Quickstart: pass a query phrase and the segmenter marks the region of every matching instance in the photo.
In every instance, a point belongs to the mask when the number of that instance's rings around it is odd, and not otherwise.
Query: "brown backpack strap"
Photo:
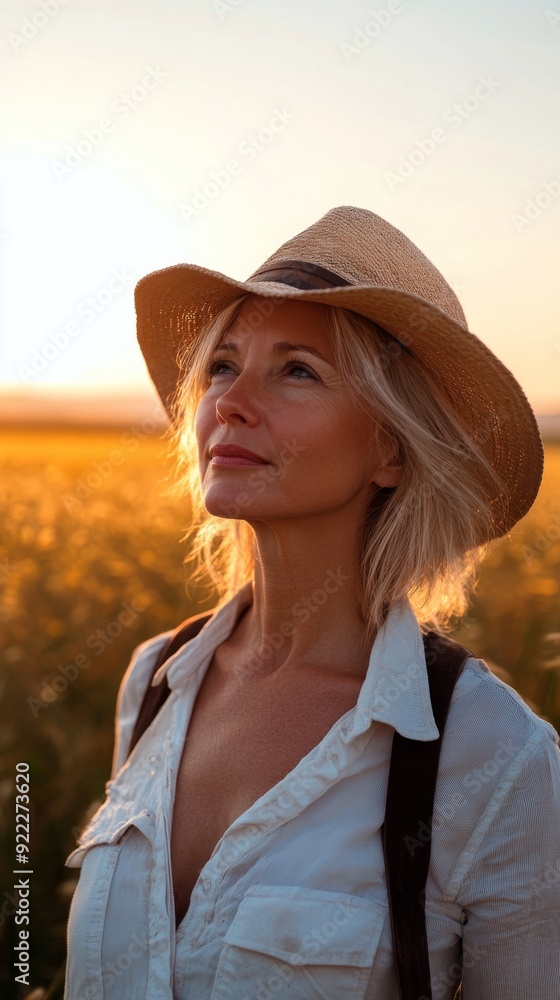
[[[447,637],[430,631],[423,637],[433,714],[440,736],[436,741],[421,741],[407,739],[395,730],[393,741],[386,800],[386,809],[382,835],[396,971],[400,1000],[431,1000],[432,996],[425,918],[425,891],[430,859],[432,815],[439,759],[445,723],[455,684],[467,658],[473,653]]]
[[[144,732],[153,720],[171,692],[165,676],[158,685],[152,686],[152,679],[159,668],[183,645],[195,637],[214,612],[192,616],[176,628],[161,649],[154,664],[132,734],[128,755],[130,754]]]

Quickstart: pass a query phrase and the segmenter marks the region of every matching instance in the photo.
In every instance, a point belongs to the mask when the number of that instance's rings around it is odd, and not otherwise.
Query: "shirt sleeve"
[[[461,885],[458,898],[464,914],[462,1000],[560,1000],[560,758],[557,733],[548,725],[531,747],[506,793],[502,798],[483,840]]]
[[[120,684],[116,705],[114,745],[111,775],[111,781],[126,761],[133,730],[151,675],[156,658],[160,650],[171,634],[170,630],[144,642],[134,649],[129,664]]]

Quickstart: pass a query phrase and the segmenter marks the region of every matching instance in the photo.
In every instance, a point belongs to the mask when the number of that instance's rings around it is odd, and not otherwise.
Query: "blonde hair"
[[[371,499],[362,526],[358,589],[367,640],[373,639],[392,602],[407,595],[421,623],[442,630],[448,628],[451,616],[465,614],[470,590],[474,588],[476,570],[488,547],[477,543],[482,533],[492,534],[493,513],[489,497],[499,492],[501,483],[493,467],[457,419],[451,403],[417,359],[407,348],[372,321],[344,308],[321,306],[339,374],[366,416],[373,417],[379,428],[397,448],[396,460],[403,468],[398,486],[379,489]],[[174,492],[186,493],[191,501],[190,526],[181,541],[190,540],[190,550],[184,564],[194,563],[193,583],[208,574],[223,603],[254,577],[254,531],[245,520],[210,515],[204,505],[199,474],[198,449],[194,429],[197,406],[208,384],[205,369],[211,355],[249,298],[255,301],[244,327],[255,330],[274,309],[273,300],[243,294],[216,315],[182,351],[179,362],[185,374],[175,396],[170,451],[176,462]]]

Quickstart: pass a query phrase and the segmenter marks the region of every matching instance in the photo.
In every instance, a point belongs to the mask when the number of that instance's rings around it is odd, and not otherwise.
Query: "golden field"
[[[0,492],[0,564],[2,647],[1,671],[3,776],[0,785],[2,799],[0,953],[10,956],[15,941],[11,895],[15,824],[13,801],[15,763],[30,763],[32,881],[32,986],[51,987],[49,997],[61,997],[67,911],[75,871],[63,867],[87,810],[103,797],[111,762],[116,691],[135,645],[216,604],[215,594],[187,595],[183,535],[188,523],[188,504],[166,494],[171,467],[164,462],[165,440],[145,434],[140,425],[123,430],[91,431],[20,429],[0,431],[1,457]],[[452,634],[485,660],[523,695],[536,712],[560,728],[560,444],[547,446],[545,480],[534,509],[510,535],[490,549],[470,611]],[[0,968],[0,996],[15,997],[12,968],[6,965]]]

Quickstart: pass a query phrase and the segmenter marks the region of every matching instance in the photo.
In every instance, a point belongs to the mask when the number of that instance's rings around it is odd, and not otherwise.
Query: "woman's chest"
[[[339,678],[310,684],[309,678],[293,679],[288,683],[273,677],[250,678],[242,684],[235,680],[224,684],[224,675],[211,664],[197,695],[182,752],[176,784],[171,841],[171,857],[177,925],[181,921],[188,907],[192,891],[200,873],[226,829],[261,796],[285,777],[324,737],[340,717],[355,705],[362,681],[357,678]]]

